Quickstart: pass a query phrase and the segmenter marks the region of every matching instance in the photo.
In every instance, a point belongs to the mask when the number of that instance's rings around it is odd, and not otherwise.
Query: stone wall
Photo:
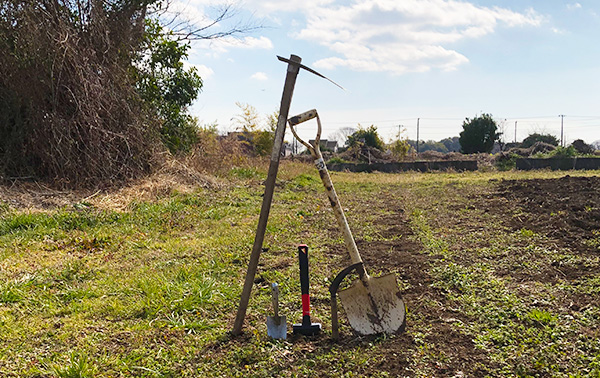
[[[336,163],[327,166],[332,171],[368,172],[379,171],[379,172],[394,173],[408,171],[417,171],[421,172],[450,170],[461,171],[474,171],[478,169],[477,161],[422,161],[418,162],[381,163],[367,164],[369,163]]]
[[[550,158],[546,159],[526,158],[521,158],[516,160],[516,169],[521,170],[550,169],[553,170],[582,170],[587,169],[591,170],[600,169],[600,158]]]

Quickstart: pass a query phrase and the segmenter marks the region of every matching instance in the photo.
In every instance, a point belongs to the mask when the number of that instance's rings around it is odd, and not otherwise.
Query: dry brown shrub
[[[130,70],[133,53],[142,36],[145,14],[145,9],[141,2],[125,2],[122,8],[113,8],[101,0],[57,0],[53,2],[40,2],[36,0],[10,0],[2,5],[0,15],[0,114],[0,158],[0,176],[33,176],[50,180],[55,186],[72,188],[105,185],[133,178],[150,171],[158,144],[152,119],[145,112],[137,94]]]
[[[185,158],[185,164],[199,172],[221,176],[225,174],[235,167],[249,167],[254,165],[256,160],[251,157],[252,153],[248,145],[234,137],[228,136],[217,136],[215,131],[200,130],[198,138],[198,142],[190,155]]]

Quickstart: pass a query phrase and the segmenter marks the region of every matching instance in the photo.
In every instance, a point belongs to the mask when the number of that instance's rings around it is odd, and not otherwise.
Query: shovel
[[[274,339],[286,339],[287,335],[287,325],[285,316],[279,316],[279,287],[277,283],[272,283],[271,287],[272,293],[272,300],[273,306],[274,316],[267,316],[267,329],[268,335]]]
[[[327,194],[338,224],[343,233],[345,245],[350,255],[352,264],[361,264],[356,267],[359,278],[348,288],[338,293],[351,326],[356,332],[362,335],[369,335],[382,333],[391,334],[402,332],[405,327],[405,305],[398,287],[395,275],[389,274],[382,277],[371,277],[367,273],[338,198],[320,150],[321,123],[317,111],[313,109],[289,119],[290,128],[294,136],[308,149],[315,160],[315,164],[325,187]],[[314,145],[307,143],[298,136],[294,127],[316,117],[318,127]]]

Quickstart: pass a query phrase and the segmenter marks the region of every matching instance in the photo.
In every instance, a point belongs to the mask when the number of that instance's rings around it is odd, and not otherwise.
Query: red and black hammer
[[[302,311],[303,315],[301,324],[293,324],[293,333],[309,336],[319,334],[321,330],[321,323],[312,323],[310,317],[310,307],[309,284],[308,252],[308,246],[304,244],[298,246],[298,250],[300,271],[300,278],[302,298]]]

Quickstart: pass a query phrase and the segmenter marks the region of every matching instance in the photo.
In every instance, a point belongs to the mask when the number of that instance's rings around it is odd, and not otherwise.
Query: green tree
[[[456,152],[460,151],[460,148],[459,137],[455,136],[456,137],[442,139],[440,142],[444,145],[449,152]]]
[[[571,145],[578,153],[584,155],[593,154],[595,149],[594,148],[594,147],[586,143],[582,139],[578,139],[574,141]]]
[[[460,134],[459,141],[461,148],[461,152],[467,154],[484,152],[488,153],[492,151],[495,142],[499,139],[500,135],[497,131],[497,125],[496,123],[490,114],[483,114],[472,119],[466,118],[462,125],[463,130]]]
[[[255,107],[249,104],[245,103],[236,102],[235,105],[240,109],[240,113],[236,114],[232,119],[237,126],[236,129],[242,132],[249,133],[254,131],[258,129],[260,121],[260,116],[257,111]]]
[[[203,84],[201,79],[195,67],[185,69],[183,61],[187,60],[190,43],[178,41],[170,30],[165,30],[157,20],[147,19],[142,48],[139,53],[137,61],[134,65],[136,72],[136,86],[145,105],[154,110],[160,124],[160,133],[162,141],[172,153],[183,151],[187,152],[197,140],[197,134],[196,120],[186,112],[188,108],[198,96]]]
[[[411,148],[408,139],[405,134],[406,132],[406,128],[402,128],[396,135],[397,139],[390,143],[389,147],[392,153],[396,159],[400,160],[404,160],[408,154]]]
[[[526,137],[523,141],[520,146],[523,148],[528,148],[532,146],[537,142],[541,142],[557,146],[559,145],[559,140],[554,136],[550,134],[545,134],[533,133]]]
[[[360,125],[358,125],[358,130],[348,137],[346,143],[347,147],[353,147],[359,145],[359,143],[371,147],[381,150],[383,150],[385,145],[383,141],[379,135],[377,131],[377,126],[372,125],[365,129]]]
[[[251,147],[255,154],[262,156],[269,155],[272,151],[274,139],[274,135],[278,119],[278,112],[270,113],[266,118],[266,123],[265,127],[261,127],[261,118],[255,107],[249,104],[236,102],[236,106],[240,109],[240,113],[233,117],[233,121],[238,125],[237,129],[244,135],[245,143]]]
[[[440,142],[437,142],[433,140],[429,140],[427,141],[420,141],[419,146],[419,152],[434,151],[443,153],[447,153],[449,151],[448,150],[444,144]],[[410,139],[409,143],[413,149],[414,148],[416,151],[416,141]]]

